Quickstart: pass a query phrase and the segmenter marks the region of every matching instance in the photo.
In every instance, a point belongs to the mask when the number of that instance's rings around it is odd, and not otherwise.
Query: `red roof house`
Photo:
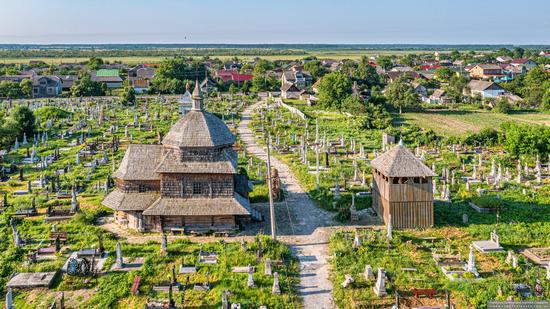
[[[230,81],[239,82],[243,82],[252,80],[254,76],[251,74],[242,74],[235,70],[223,70],[223,69],[217,71],[217,75],[224,83]]]

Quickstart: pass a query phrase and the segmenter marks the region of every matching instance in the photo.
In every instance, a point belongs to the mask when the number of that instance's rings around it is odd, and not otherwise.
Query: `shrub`
[[[485,195],[487,196],[481,196],[473,197],[469,200],[476,205],[482,208],[498,208],[502,206],[503,204],[501,200],[495,197],[490,195]]]

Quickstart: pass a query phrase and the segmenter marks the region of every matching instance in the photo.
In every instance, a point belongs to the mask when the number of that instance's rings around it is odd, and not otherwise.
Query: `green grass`
[[[331,265],[331,279],[333,283],[335,301],[342,308],[352,308],[371,303],[390,305],[394,303],[396,291],[403,301],[410,304],[417,301],[411,293],[412,288],[432,288],[439,291],[439,305],[445,304],[443,297],[445,290],[450,290],[452,299],[460,308],[485,308],[489,300],[506,300],[509,296],[514,300],[522,299],[512,288],[512,283],[527,283],[533,287],[537,279],[542,281],[545,294],[538,297],[532,296],[530,300],[544,300],[550,298],[550,283],[545,279],[545,270],[541,267],[536,267],[517,251],[527,247],[550,247],[550,239],[544,236],[550,227],[550,200],[548,187],[531,198],[524,197],[518,189],[509,188],[503,195],[505,205],[501,211],[499,225],[494,214],[480,214],[474,211],[461,199],[455,199],[452,206],[437,203],[435,209],[436,227],[424,230],[395,231],[389,250],[385,236],[385,231],[359,231],[366,240],[361,248],[352,248],[353,233],[339,232],[333,235],[330,241]],[[506,253],[482,254],[475,252],[476,264],[482,279],[468,282],[450,281],[433,262],[430,250],[434,249],[440,252],[461,253],[463,259],[467,259],[470,243],[475,240],[487,240],[492,229],[498,232],[501,244],[505,250],[514,250],[518,256],[519,266],[515,269],[505,263]],[[392,281],[388,288],[389,296],[382,299],[377,298],[372,289],[375,281],[366,281],[362,275],[366,265],[371,265],[375,274],[378,267],[385,268]],[[346,274],[351,274],[356,281],[351,288],[344,289],[341,285]],[[469,214],[469,225],[462,224],[462,214]],[[422,239],[426,237],[436,237],[434,244]],[[402,268],[417,268],[414,272],[406,271]],[[499,286],[503,292],[502,296],[498,295]]]
[[[430,50],[361,50],[327,50],[309,51],[306,55],[298,53],[294,55],[293,54],[285,55],[241,55],[238,51],[232,55],[208,55],[212,58],[218,58],[222,60],[229,60],[236,57],[245,61],[252,61],[257,57],[271,61],[280,60],[299,60],[313,55],[319,59],[332,59],[337,60],[350,59],[357,60],[364,56],[375,56],[380,55],[393,56],[391,55],[400,56],[408,54],[432,54],[436,51]],[[11,64],[27,64],[31,60],[43,61],[48,64],[75,63],[88,61],[88,58],[82,57],[57,57],[53,58],[43,57],[35,57],[31,58],[6,58],[0,59],[0,63]],[[103,57],[102,59],[111,62],[118,61],[132,65],[142,63],[158,63],[169,57],[155,56],[121,56],[117,57]],[[180,52],[174,52],[178,54],[183,54]]]
[[[479,131],[484,128],[493,128],[497,129],[503,123],[508,121],[517,122],[522,122],[532,124],[542,124],[550,126],[550,114],[539,112],[517,112],[509,114],[501,114],[483,110],[462,109],[460,110],[434,110],[422,112],[404,113],[400,115],[396,115],[398,123],[413,124],[425,129],[430,129],[443,136],[462,136],[468,133],[474,133]]]
[[[94,185],[103,183],[112,167],[111,163],[97,166],[95,173],[87,180],[88,169],[74,164],[77,152],[86,146],[69,147],[68,143],[80,136],[80,131],[62,141],[57,135],[73,126],[76,121],[87,116],[79,108],[74,111],[71,124],[67,121],[66,114],[56,109],[46,107],[39,110],[43,127],[48,118],[54,120],[53,125],[48,131],[48,145],[41,143],[37,148],[38,157],[52,154],[56,147],[60,147],[61,158],[42,171],[29,165],[22,165],[25,181],[18,181],[18,172],[11,174],[11,180],[0,184],[0,193],[8,192],[8,208],[0,216],[0,233],[7,241],[0,242],[0,294],[5,293],[5,284],[13,272],[55,271],[61,267],[68,256],[59,257],[55,260],[29,265],[25,263],[27,253],[37,248],[46,246],[47,242],[40,244],[41,240],[46,239],[51,229],[51,223],[44,223],[44,215],[48,205],[68,204],[69,200],[59,201],[35,188],[33,195],[15,196],[13,191],[27,188],[27,180],[36,181],[41,175],[50,176],[57,170],[72,164],[71,170],[59,177],[62,190],[68,190],[76,183],[85,190],[78,197],[82,211],[70,220],[57,223],[57,229],[69,233],[68,252],[84,248],[97,247],[99,233],[103,233],[106,251],[114,252],[116,242],[115,235],[106,232],[96,225],[99,218],[109,215],[111,211],[101,205],[105,192],[94,189]],[[159,244],[153,243],[142,245],[125,243],[122,239],[124,256],[131,257],[143,256],[147,259],[143,270],[129,274],[119,273],[107,273],[97,278],[85,278],[62,275],[51,290],[15,291],[16,308],[46,308],[61,291],[67,291],[66,299],[68,306],[87,308],[142,308],[148,297],[166,299],[167,295],[159,295],[151,291],[151,285],[166,280],[173,266],[178,264],[184,254],[188,263],[195,263],[200,244],[180,240],[169,243],[169,254],[165,257],[159,256]],[[254,278],[258,287],[253,289],[246,289],[246,274],[234,274],[229,271],[232,266],[256,265],[256,244],[249,244],[249,251],[241,251],[238,243],[224,245],[216,241],[204,244],[204,250],[212,250],[220,253],[220,263],[216,266],[200,266],[198,274],[190,277],[190,284],[202,282],[205,272],[209,271],[213,289],[206,294],[190,290],[186,293],[186,306],[200,308],[219,308],[221,304],[221,292],[226,289],[232,291],[231,302],[240,302],[244,308],[255,308],[263,304],[271,308],[287,308],[300,306],[295,290],[298,273],[297,261],[291,256],[288,247],[281,243],[271,243],[269,239],[264,238],[264,256],[276,261],[284,256],[285,263],[273,268],[280,273],[283,294],[279,296],[271,294],[272,277],[263,276],[263,261],[258,265]],[[157,143],[157,129],[164,136],[178,117],[175,102],[155,102],[150,99],[147,108],[149,120],[158,115],[153,121],[155,131],[129,128],[134,143]],[[114,134],[103,135],[115,121],[121,124],[133,122],[134,115],[129,108],[119,107],[105,111],[105,115],[112,117],[100,125],[97,120],[91,120],[91,135],[88,142],[98,139],[99,144],[110,142],[115,135],[122,140],[121,148],[113,154],[110,148],[106,151],[110,159],[114,156],[118,165],[129,142],[124,136],[124,125]],[[232,100],[207,100],[206,108],[228,122],[238,123],[239,114],[246,105],[252,102],[251,98],[237,98]],[[36,206],[40,215],[35,217],[18,219],[17,225],[24,239],[33,239],[32,244],[18,249],[13,246],[9,219],[14,210],[29,207],[33,196],[36,197]],[[247,161],[239,156],[239,169],[246,171],[252,181],[259,182],[252,193],[252,200],[268,200],[261,177],[257,174],[255,165],[248,171]],[[7,167],[11,161],[19,162],[33,146],[28,145],[8,154],[0,164]],[[142,276],[141,296],[131,296],[129,292],[135,274]],[[144,121],[145,109],[136,108],[140,121]],[[105,270],[114,263],[114,255],[110,255]],[[98,159],[104,156],[100,150],[94,157]],[[92,159],[81,157],[82,162],[88,162]],[[61,125],[61,119],[65,117],[65,124]],[[175,296],[179,300],[180,294],[176,291]],[[178,280],[183,281],[184,277],[179,275]]]

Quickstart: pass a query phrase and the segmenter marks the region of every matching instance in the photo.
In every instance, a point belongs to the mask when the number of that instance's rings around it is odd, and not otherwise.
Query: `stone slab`
[[[44,287],[49,288],[51,285],[57,273],[58,272],[39,272],[37,273],[18,273],[10,279],[6,286],[6,287],[11,288],[19,288],[23,289],[28,288],[42,288]]]

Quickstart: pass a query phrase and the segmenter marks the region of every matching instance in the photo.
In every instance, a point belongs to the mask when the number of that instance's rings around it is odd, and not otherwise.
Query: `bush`
[[[500,113],[507,114],[511,112],[512,110],[513,109],[511,104],[507,98],[499,98],[496,102],[493,111]]]
[[[491,128],[485,128],[480,131],[476,133],[471,134],[464,138],[463,142],[467,145],[474,146],[486,145],[487,146],[494,146],[498,144],[499,131]]]
[[[491,209],[500,208],[503,204],[501,200],[495,197],[490,195],[485,195],[487,196],[482,196],[472,197],[470,200],[471,202],[479,207],[484,208],[489,208]]]

